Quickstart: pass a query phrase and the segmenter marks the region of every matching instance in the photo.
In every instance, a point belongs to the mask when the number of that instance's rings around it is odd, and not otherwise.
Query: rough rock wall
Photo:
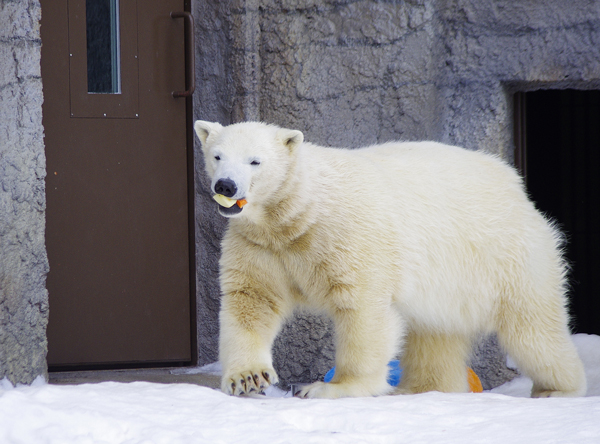
[[[194,3],[198,48],[196,54],[198,88],[194,98],[195,119],[213,120],[226,124],[243,120],[262,120],[303,130],[308,140],[325,145],[357,146],[386,140],[435,138],[440,120],[421,113],[436,108],[436,92],[433,83],[432,54],[436,45],[432,5],[418,1],[405,6],[391,2],[283,1],[238,0],[226,3],[214,1]],[[217,215],[209,194],[199,145],[196,140],[196,188],[199,342],[199,363],[203,364],[217,359],[219,288],[217,283],[219,244],[226,222]],[[274,347],[275,363],[285,381],[293,382],[320,377],[333,363],[333,339],[329,321],[309,315],[301,314],[285,326]]]
[[[306,139],[323,145],[356,147],[396,139],[434,139],[439,133],[439,120],[432,110],[436,110],[437,94],[435,87],[437,46],[435,10],[431,1],[384,2],[370,1],[295,1],[283,2],[264,0],[261,19],[262,45],[261,59],[262,75],[260,112],[263,120],[304,130]]]
[[[514,92],[550,88],[600,89],[600,3],[596,1],[574,0],[566,4],[559,0],[521,2],[510,0],[445,0],[439,2],[437,11],[439,17],[443,62],[439,78],[440,102],[443,108],[441,141],[497,153],[511,161],[513,156],[512,97]]]
[[[224,5],[214,1],[195,5],[204,12],[196,15],[206,31],[213,30],[219,37],[199,31],[198,44],[210,46],[217,38],[228,50],[203,48],[198,59],[199,89],[195,101],[196,118],[219,121],[225,124],[242,120],[262,120],[304,131],[306,140],[322,145],[354,147],[396,139],[431,139],[495,153],[513,161],[512,93],[542,88],[600,88],[600,2],[573,0],[567,8],[561,0],[517,2],[513,0],[417,0],[395,1],[357,0],[237,0]],[[333,336],[328,321],[301,314],[285,326],[274,347],[275,363],[284,383],[317,379],[333,364]],[[203,305],[218,310],[218,244],[225,222],[216,215],[204,179],[198,180],[197,197],[199,222],[198,251],[205,262],[199,261],[199,278],[207,293],[198,292]],[[484,386],[495,386],[511,376],[494,338],[484,338],[475,348],[472,366],[484,374]],[[205,355],[216,359],[218,324],[216,311],[202,314],[214,336],[201,338]],[[204,176],[199,152],[198,175]]]
[[[45,217],[45,160],[42,121],[42,86],[40,70],[40,54],[41,44],[39,32],[40,6],[38,1],[0,0],[0,379],[7,378],[13,383],[31,383],[38,375],[47,376],[46,355],[47,351],[46,330],[48,315],[48,299],[45,283],[48,266],[44,239]]]
[[[398,139],[438,139],[440,124],[436,110],[438,97],[435,85],[437,72],[435,55],[437,50],[435,10],[432,2],[316,1],[285,1],[263,0],[261,4],[261,71],[260,119],[303,131],[307,140],[321,145],[355,147]],[[332,323],[327,319],[305,314],[299,314],[284,326],[273,347],[274,364],[283,386],[295,382],[307,382],[321,379],[334,364],[335,350]]]
[[[229,2],[212,1],[197,1],[192,4],[196,31],[196,79],[197,87],[193,97],[194,119],[216,121],[226,124],[232,123],[233,87],[231,64],[234,60],[231,38],[232,20]],[[202,365],[214,362],[218,359],[218,336],[219,332],[218,317],[220,294],[218,279],[218,262],[220,254],[220,243],[227,221],[219,215],[209,192],[210,183],[205,174],[200,144],[194,133],[195,171],[196,269],[198,364]]]
[[[261,66],[259,52],[260,47],[259,0],[236,0],[229,2],[210,0],[193,2],[192,12],[194,17],[196,30],[196,76],[197,88],[193,98],[194,120],[217,121],[224,125],[245,120],[260,120],[259,101],[261,95],[259,82]],[[216,361],[218,357],[218,313],[220,305],[220,292],[218,280],[218,262],[220,255],[220,242],[228,221],[218,214],[209,190],[210,183],[205,175],[200,143],[194,135],[195,167],[196,173],[195,184],[197,295],[198,364],[203,365]]]

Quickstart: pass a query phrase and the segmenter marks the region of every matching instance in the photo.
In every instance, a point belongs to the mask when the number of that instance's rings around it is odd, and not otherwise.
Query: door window
[[[68,0],[69,28],[69,64],[70,118],[139,118],[138,39],[137,41],[138,23],[137,0]]]
[[[119,6],[119,0],[86,0],[86,28],[88,93],[108,93],[117,94],[121,93],[120,58]]]

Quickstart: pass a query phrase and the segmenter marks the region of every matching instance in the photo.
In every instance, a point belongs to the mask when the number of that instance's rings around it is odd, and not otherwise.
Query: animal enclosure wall
[[[48,295],[45,284],[48,267],[44,238],[45,187],[44,183],[45,167],[41,105],[43,100],[40,70],[40,43],[39,24],[41,9],[38,1],[1,1],[0,6],[0,109],[0,380],[6,378],[13,383],[30,383],[38,376],[47,376],[46,357],[47,348],[46,329],[48,318]]]
[[[548,88],[594,89],[600,87],[600,4],[583,0],[570,1],[568,9],[558,0],[542,2],[438,0],[380,2],[371,0],[321,1],[238,0],[231,2],[194,2],[197,25],[197,76],[200,88],[195,97],[195,118],[229,123],[245,120],[261,120],[304,131],[306,140],[325,145],[354,147],[396,139],[430,139],[495,153],[512,163],[514,154],[513,128],[513,93]],[[202,363],[217,359],[219,290],[218,281],[219,240],[226,223],[212,206],[199,151],[197,157],[197,213],[199,354]],[[330,331],[325,320],[301,316],[285,328],[275,345],[275,358],[285,381],[314,379],[331,364],[333,353]],[[500,366],[487,356],[481,368]]]

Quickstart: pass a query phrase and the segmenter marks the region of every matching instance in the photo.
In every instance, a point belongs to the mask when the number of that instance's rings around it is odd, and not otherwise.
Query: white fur
[[[235,198],[244,198],[249,202],[230,222],[222,246],[220,277],[222,292],[220,355],[224,370],[223,390],[237,394],[277,381],[269,349],[283,321],[298,305],[324,313],[334,320],[336,335],[336,375],[331,384],[315,383],[302,392],[307,397],[378,396],[392,391],[386,382],[387,362],[400,354],[404,371],[400,393],[467,390],[466,362],[473,338],[482,333],[496,331],[504,347],[534,381],[533,396],[580,396],[587,390],[582,364],[570,339],[565,294],[565,266],[560,253],[561,236],[526,197],[520,177],[509,166],[493,156],[432,142],[391,143],[354,150],[324,148],[303,142],[302,133],[259,123],[244,123],[228,126],[198,121],[194,126],[202,143],[207,171],[214,185],[219,178],[230,178],[239,186]],[[255,158],[261,165],[249,165]]]

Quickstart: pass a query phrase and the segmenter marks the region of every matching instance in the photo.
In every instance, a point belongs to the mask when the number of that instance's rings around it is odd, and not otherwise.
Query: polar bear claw
[[[276,373],[273,369],[266,368],[236,372],[223,376],[221,389],[224,393],[237,396],[245,394],[249,394],[254,392],[263,393],[268,386],[276,384],[278,381],[278,377]]]

